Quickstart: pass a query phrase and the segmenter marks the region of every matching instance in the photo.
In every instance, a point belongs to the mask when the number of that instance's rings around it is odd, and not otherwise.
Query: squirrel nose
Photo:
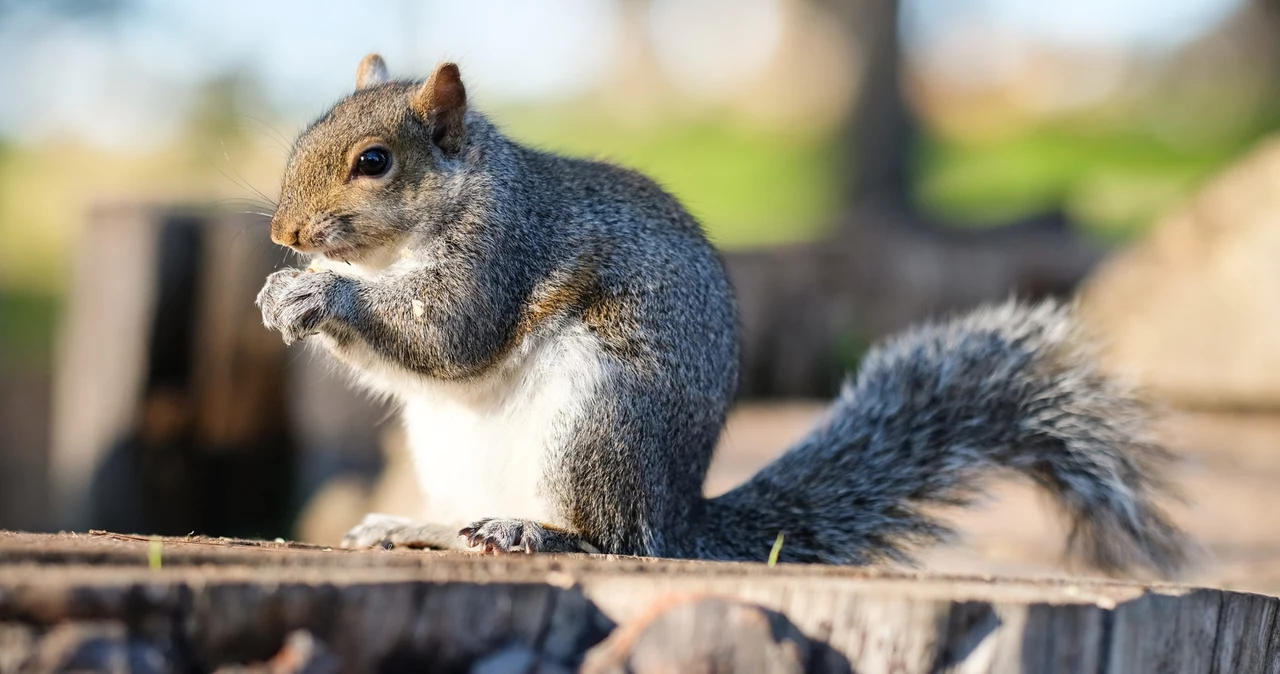
[[[275,243],[282,246],[294,246],[298,241],[298,232],[296,228],[289,228],[284,226],[277,218],[273,218],[270,225],[271,235],[271,240]]]

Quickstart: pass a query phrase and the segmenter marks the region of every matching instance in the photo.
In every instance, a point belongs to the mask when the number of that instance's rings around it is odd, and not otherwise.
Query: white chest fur
[[[525,343],[483,379],[465,382],[434,381],[406,375],[390,384],[403,406],[402,414],[417,475],[426,503],[426,517],[434,522],[464,524],[486,517],[516,517],[563,525],[543,489],[544,469],[558,462],[570,431],[583,416],[606,372],[597,340],[580,326],[570,326]]]
[[[425,500],[425,517],[428,521],[462,526],[485,517],[514,517],[564,526],[543,489],[544,470],[559,462],[569,435],[585,413],[608,372],[598,340],[583,325],[570,323],[526,339],[484,377],[466,381],[433,380],[404,370],[357,341],[342,348],[338,358],[353,366],[357,381],[368,389],[399,402],[418,481]],[[312,265],[355,277],[377,274],[395,261],[389,254],[372,265],[348,265],[319,258]],[[337,347],[327,337],[319,336],[331,351]]]

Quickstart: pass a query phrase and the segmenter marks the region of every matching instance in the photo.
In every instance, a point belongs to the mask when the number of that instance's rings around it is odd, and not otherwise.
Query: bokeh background
[[[1276,549],[1263,532],[1280,510],[1268,495],[1280,478],[1280,433],[1271,416],[1280,400],[1280,276],[1280,150],[1267,139],[1280,125],[1280,3],[1264,0],[1082,0],[1071,3],[1001,0],[551,0],[543,2],[0,0],[0,529],[102,528],[175,534],[296,536],[327,542],[368,508],[412,511],[395,425],[386,409],[349,392],[329,366],[261,329],[250,301],[265,273],[289,259],[266,241],[265,222],[293,134],[353,86],[355,66],[368,51],[382,52],[395,76],[422,77],[442,59],[460,63],[472,102],[524,143],[575,154],[605,157],[647,171],[681,198],[722,248],[741,299],[745,334],[744,410],[734,419],[710,489],[725,489],[800,433],[871,341],[915,321],[1012,295],[1078,297],[1107,347],[1107,364],[1174,409],[1169,434],[1190,456],[1188,524],[1208,532],[1219,584],[1260,577],[1259,565]],[[967,552],[929,561],[950,568],[1051,568],[1060,531],[1029,495],[1011,488],[988,515],[966,516]]]

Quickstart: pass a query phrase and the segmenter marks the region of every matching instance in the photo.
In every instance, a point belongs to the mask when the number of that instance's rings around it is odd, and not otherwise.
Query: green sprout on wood
[[[162,540],[158,537],[152,537],[149,543],[148,554],[148,562],[149,568],[153,571],[159,571],[162,567],[162,551],[163,547]]]
[[[767,563],[769,567],[775,566],[784,541],[784,536],[783,532],[779,532],[770,552]]]

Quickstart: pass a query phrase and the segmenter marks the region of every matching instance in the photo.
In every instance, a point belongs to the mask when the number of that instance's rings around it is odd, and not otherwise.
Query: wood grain
[[[577,668],[587,656],[602,671],[662,671],[661,663],[685,663],[667,671],[1044,672],[1276,672],[1279,599],[1262,595],[1171,585],[1142,585],[1096,579],[1022,580],[815,566],[712,563],[596,556],[481,556],[453,553],[331,550],[304,545],[223,539],[163,539],[160,569],[148,568],[149,538],[101,533],[90,536],[3,533],[0,541],[0,671],[23,671],[64,658],[129,657],[161,663],[153,671],[205,670],[267,661],[303,629],[349,672],[419,667],[429,671],[501,670],[518,662],[520,671]],[[703,668],[707,663],[731,663],[729,669]]]

